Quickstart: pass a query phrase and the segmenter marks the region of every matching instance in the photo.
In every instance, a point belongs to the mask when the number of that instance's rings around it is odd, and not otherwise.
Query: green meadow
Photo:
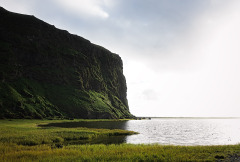
[[[74,121],[66,120],[0,120],[0,162],[9,161],[223,161],[235,161],[239,160],[240,152],[240,145],[210,146],[170,146],[154,144],[155,145],[114,144],[107,145],[101,144],[79,144],[85,142],[87,143],[99,138],[105,138],[117,136],[122,136],[135,134],[137,132],[121,130],[96,129],[88,128],[68,128],[46,127],[42,127],[38,125],[44,125],[49,123],[64,122],[73,122],[86,121],[90,122],[93,120],[72,120]]]

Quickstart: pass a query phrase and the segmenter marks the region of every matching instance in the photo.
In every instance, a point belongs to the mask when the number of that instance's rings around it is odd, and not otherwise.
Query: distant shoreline
[[[159,119],[240,119],[240,117],[136,117],[139,118],[144,118]]]

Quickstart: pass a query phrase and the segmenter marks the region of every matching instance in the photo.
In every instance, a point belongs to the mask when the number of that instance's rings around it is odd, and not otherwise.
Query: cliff
[[[0,118],[95,118],[129,118],[133,117],[129,111],[126,95],[127,88],[125,78],[123,74],[123,66],[121,58],[116,54],[114,54],[102,47],[93,44],[89,41],[79,36],[70,34],[67,31],[58,29],[32,16],[12,13],[0,7]]]

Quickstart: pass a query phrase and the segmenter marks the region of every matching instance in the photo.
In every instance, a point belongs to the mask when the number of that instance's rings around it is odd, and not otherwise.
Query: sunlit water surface
[[[138,143],[150,144],[154,143],[176,145],[217,145],[236,144],[240,144],[240,119],[152,119],[154,120],[128,121],[126,124],[126,129],[135,131],[141,134],[126,137],[126,143],[140,144]]]
[[[152,144],[156,143],[166,145],[215,145],[240,144],[240,119],[209,119],[187,118],[155,118],[151,120],[141,120],[119,121],[109,121],[87,122],[54,123],[51,124],[51,126],[67,127],[82,127],[95,128],[118,129],[122,129],[134,131],[140,133],[136,135],[102,138],[94,140],[96,141],[91,141],[91,143],[100,143],[109,144],[113,143],[117,144],[121,143],[142,144]]]

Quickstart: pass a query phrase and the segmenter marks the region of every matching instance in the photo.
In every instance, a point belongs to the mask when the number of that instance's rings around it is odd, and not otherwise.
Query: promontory
[[[134,116],[129,112],[127,97],[127,90],[126,81],[123,72],[123,64],[119,55],[115,54],[100,46],[93,44],[89,41],[79,36],[71,34],[67,31],[58,29],[52,25],[46,23],[33,16],[14,13],[6,10],[0,7],[0,118],[59,118],[108,119],[131,118]]]

